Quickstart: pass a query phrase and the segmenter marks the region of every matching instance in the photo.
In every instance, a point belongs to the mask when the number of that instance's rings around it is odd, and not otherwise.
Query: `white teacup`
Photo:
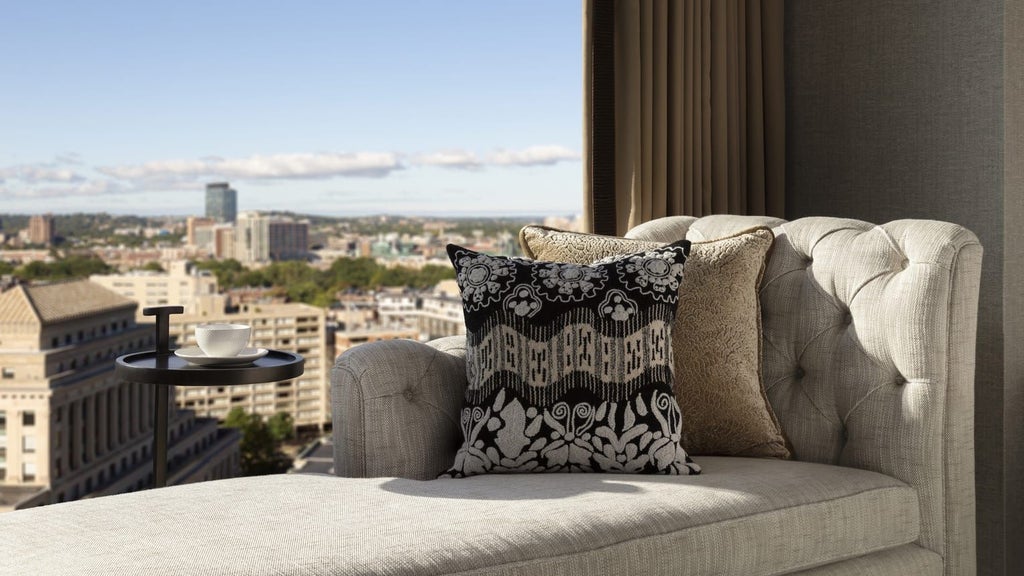
[[[205,355],[209,357],[230,357],[235,356],[244,349],[250,337],[251,329],[250,325],[230,323],[209,323],[197,325],[195,332],[196,342]]]

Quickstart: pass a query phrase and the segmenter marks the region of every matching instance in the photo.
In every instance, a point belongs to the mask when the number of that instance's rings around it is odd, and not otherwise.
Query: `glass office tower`
[[[236,219],[237,209],[237,192],[233,189],[225,182],[219,183],[211,183],[206,185],[206,217],[214,219],[219,222],[234,223]]]

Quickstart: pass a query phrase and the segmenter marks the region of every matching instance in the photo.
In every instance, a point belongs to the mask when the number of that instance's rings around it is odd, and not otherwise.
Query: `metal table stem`
[[[167,486],[167,474],[169,391],[171,386],[199,386],[248,384],[286,380],[303,374],[304,360],[300,355],[288,352],[272,350],[264,357],[244,366],[210,367],[192,365],[172,353],[170,349],[169,324],[169,315],[183,313],[183,306],[159,306],[143,308],[143,315],[156,317],[156,351],[127,354],[116,359],[114,373],[124,381],[157,386],[154,407],[153,486],[158,488]]]

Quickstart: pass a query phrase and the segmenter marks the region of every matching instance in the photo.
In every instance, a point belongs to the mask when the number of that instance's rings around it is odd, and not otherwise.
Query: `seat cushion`
[[[877,473],[828,465],[766,459],[704,457],[704,474],[687,476],[568,474],[495,475],[421,481],[389,478],[355,479],[307,475],[281,475],[215,481],[55,505],[0,515],[0,574],[237,574],[254,575],[387,574],[734,574],[767,575],[820,565],[914,542],[920,530],[916,491],[895,479]]]

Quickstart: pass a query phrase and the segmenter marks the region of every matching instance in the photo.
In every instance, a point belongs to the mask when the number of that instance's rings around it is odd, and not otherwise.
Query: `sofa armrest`
[[[424,343],[408,340],[380,341],[361,345],[340,354],[332,370],[331,383],[335,474],[348,477],[373,477],[390,476],[417,479],[431,479],[452,465],[461,438],[459,418],[467,385],[465,362],[465,336],[455,336]]]

